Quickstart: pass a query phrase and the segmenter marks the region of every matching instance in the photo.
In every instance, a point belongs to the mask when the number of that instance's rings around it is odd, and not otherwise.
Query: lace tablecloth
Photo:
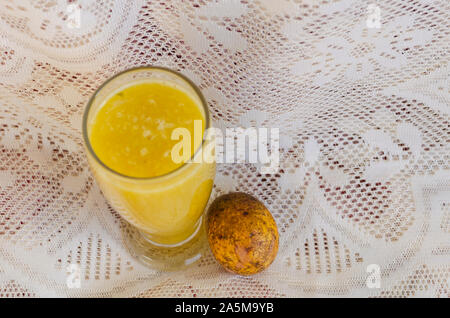
[[[416,0],[367,1],[327,0],[228,0],[100,1],[12,0],[0,2],[0,297],[59,296],[194,296],[201,297],[224,296],[313,296],[413,296],[450,297],[450,210],[449,41],[450,1]],[[213,197],[234,190],[248,192],[263,201],[275,216],[280,232],[280,249],[276,260],[266,271],[247,278],[226,273],[209,254],[190,270],[166,274],[147,269],[130,257],[122,244],[119,215],[104,200],[87,166],[81,135],[81,117],[88,99],[102,82],[117,72],[138,65],[159,65],[179,70],[196,82],[207,98],[216,127],[280,127],[280,169],[276,174],[263,175],[255,164],[219,164]]]

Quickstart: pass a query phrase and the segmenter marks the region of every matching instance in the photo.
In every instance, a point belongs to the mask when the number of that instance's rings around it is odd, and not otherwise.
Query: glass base
[[[164,245],[153,242],[143,233],[135,227],[122,219],[122,233],[125,245],[132,256],[136,258],[145,265],[153,269],[164,271],[176,271],[184,269],[192,265],[201,259],[202,256],[206,253],[208,244],[207,243],[204,222],[200,220],[198,227],[191,236],[182,242],[175,245]]]

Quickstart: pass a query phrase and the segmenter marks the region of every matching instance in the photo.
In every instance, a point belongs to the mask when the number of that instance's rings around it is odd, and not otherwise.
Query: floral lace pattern
[[[0,297],[66,296],[215,297],[357,296],[372,297],[449,297],[450,257],[450,121],[449,56],[450,2],[442,0],[393,1],[309,0],[274,0],[92,1],[12,0],[0,4]],[[245,191],[261,199],[275,216],[280,232],[280,249],[276,261],[264,272],[252,277],[237,277],[223,271],[210,253],[186,272],[162,273],[147,269],[130,257],[122,243],[119,216],[104,199],[88,169],[81,137],[81,117],[88,98],[102,82],[119,71],[139,65],[161,65],[178,70],[193,80],[202,90],[209,103],[215,127],[271,127],[280,129],[280,168],[275,174],[262,174],[255,164],[219,164],[212,198],[231,191]],[[379,269],[379,287],[368,284],[373,264]],[[80,285],[69,280],[76,274]]]

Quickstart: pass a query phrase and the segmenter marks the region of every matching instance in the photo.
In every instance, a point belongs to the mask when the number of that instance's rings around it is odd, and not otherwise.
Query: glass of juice
[[[153,268],[164,270],[178,270],[197,261],[205,250],[205,239],[202,216],[211,192],[215,173],[214,146],[213,135],[208,132],[210,117],[205,99],[195,84],[183,75],[169,69],[158,67],[139,67],[122,72],[107,80],[94,94],[89,101],[83,117],[83,136],[89,164],[99,186],[110,205],[122,216],[122,233],[129,251],[141,261]]]

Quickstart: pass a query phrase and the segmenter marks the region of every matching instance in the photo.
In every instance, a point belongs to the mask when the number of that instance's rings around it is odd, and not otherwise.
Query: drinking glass
[[[207,104],[201,92],[194,83],[183,75],[167,68],[146,66],[127,70],[112,77],[99,87],[89,101],[84,114],[82,128],[87,157],[91,169],[99,186],[110,205],[120,214],[123,219],[121,227],[125,243],[131,253],[141,261],[153,268],[164,270],[178,270],[197,261],[205,250],[205,236],[202,216],[212,189],[215,172],[215,161],[210,157],[205,160],[203,149],[213,146],[214,140],[208,132],[211,123]],[[97,113],[109,98],[125,87],[144,82],[142,81],[157,81],[169,83],[184,91],[192,98],[204,115],[205,127],[202,143],[191,158],[180,167],[164,175],[147,178],[130,177],[113,170],[100,160],[90,143],[90,133]]]

